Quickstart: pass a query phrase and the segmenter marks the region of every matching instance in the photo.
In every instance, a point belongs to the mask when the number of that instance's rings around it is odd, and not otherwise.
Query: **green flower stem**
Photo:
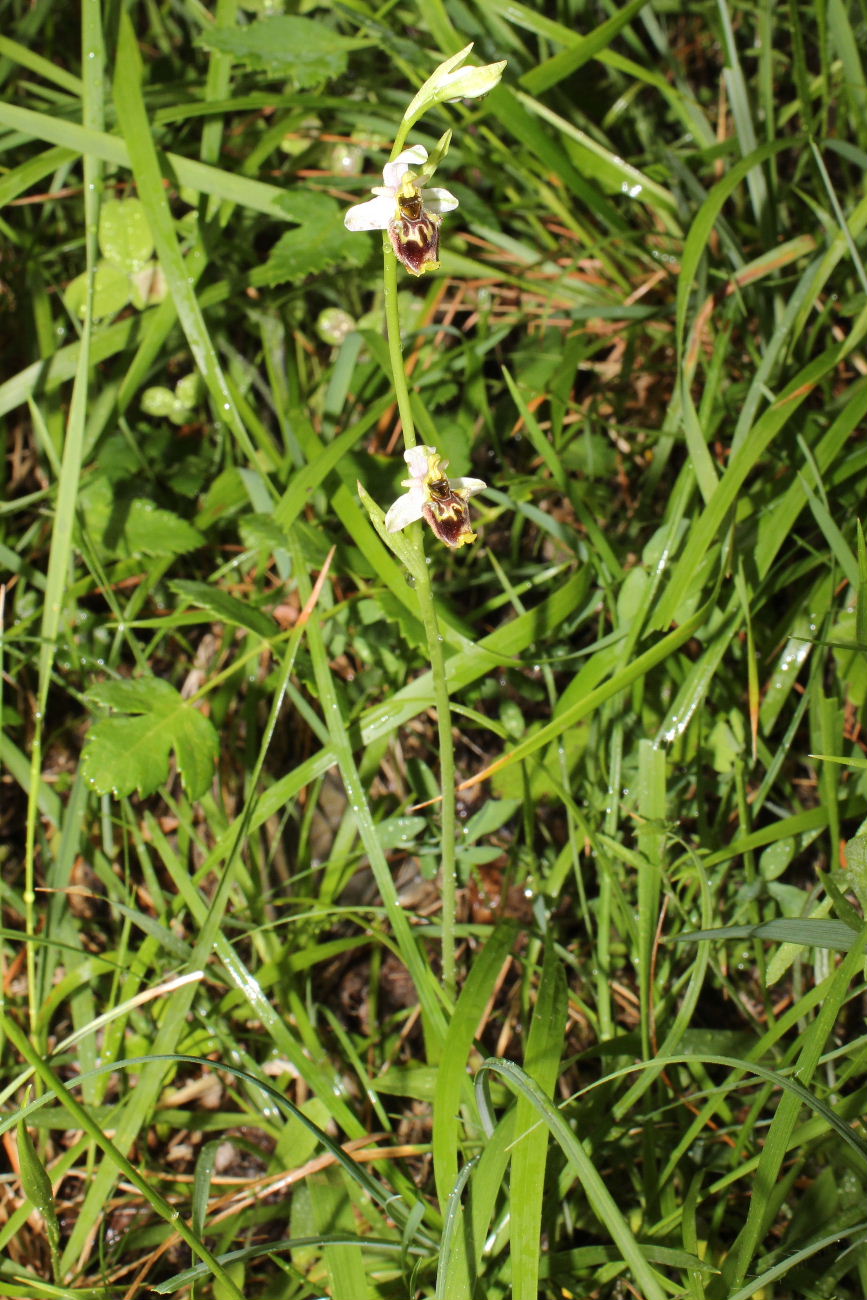
[[[385,237],[384,242],[384,300],[388,349],[397,404],[403,430],[404,443],[407,449],[414,447],[417,442],[404,365],[400,325],[398,296],[397,259]]]
[[[445,661],[429,570],[426,561],[421,523],[416,523],[406,530],[408,539],[418,557],[416,587],[427,641],[437,719],[440,761],[441,808],[442,968],[443,987],[452,999],[456,992],[455,932],[456,920],[456,822],[455,767],[450,701],[446,676]],[[390,247],[384,249],[384,292],[387,335],[394,388],[402,425],[405,446],[408,450],[417,444],[402,350],[397,285],[397,261]]]

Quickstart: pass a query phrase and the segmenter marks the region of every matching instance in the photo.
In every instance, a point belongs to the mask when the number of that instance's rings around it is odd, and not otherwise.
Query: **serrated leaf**
[[[239,532],[244,546],[249,550],[265,550],[270,552],[287,548],[288,544],[285,532],[270,515],[254,513],[244,516],[239,522]]]
[[[343,267],[356,268],[363,266],[370,256],[371,244],[368,238],[359,238],[359,233],[346,231],[341,213],[335,212],[330,219],[311,225],[303,225],[284,234],[274,247],[261,273],[260,282],[272,286],[288,282],[298,282],[311,275],[338,265]]]
[[[131,502],[123,531],[114,548],[118,553],[134,555],[141,553],[157,556],[170,556],[187,552],[201,545],[203,539],[198,530],[174,513],[158,506],[151,501],[137,498]]]
[[[97,475],[83,488],[79,498],[82,515],[89,533],[110,554],[122,556],[172,556],[190,551],[201,545],[203,538],[199,531],[173,512],[163,508],[147,498],[135,495],[131,486],[114,484],[105,476]]]
[[[197,43],[208,49],[227,54],[254,70],[263,71],[275,77],[290,78],[302,89],[340,76],[346,71],[348,51],[367,47],[372,42],[343,36],[327,25],[303,17],[280,15],[256,21],[244,27],[212,27],[199,37]]]
[[[99,794],[129,795],[136,791],[143,795],[151,794],[168,779],[170,755],[175,752],[179,774],[190,797],[197,798],[204,793],[213,777],[218,750],[218,736],[213,726],[194,705],[184,700],[173,686],[159,678],[148,677],[131,680],[100,683],[89,692],[90,701],[121,711],[126,715],[103,718],[92,724],[82,758],[85,781]]]
[[[144,206],[138,198],[133,198],[108,200],[101,206],[99,221],[99,246],[104,257],[127,272],[140,271],[153,254],[154,245]]]
[[[266,639],[274,636],[279,630],[273,619],[221,589],[199,581],[179,579],[169,583],[171,589],[191,603],[207,611],[219,621],[243,627]]]

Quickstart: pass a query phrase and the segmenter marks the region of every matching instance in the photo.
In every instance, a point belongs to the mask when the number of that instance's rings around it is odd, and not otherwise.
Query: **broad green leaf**
[[[143,204],[136,198],[110,200],[103,204],[100,211],[99,230],[99,245],[104,258],[127,272],[139,272],[153,254],[154,245]]]
[[[140,400],[140,407],[145,414],[158,418],[172,418],[178,407],[178,401],[175,392],[163,386],[151,386],[142,393]]]
[[[307,88],[343,75],[346,69],[348,52],[368,46],[369,41],[345,37],[329,26],[303,17],[280,15],[256,21],[244,27],[212,27],[199,36],[198,43],[206,48],[230,55],[236,60],[255,70],[280,78],[291,78],[299,88]]]
[[[786,837],[772,843],[762,852],[759,861],[761,875],[768,881],[776,880],[789,866],[797,851],[797,841],[792,837]]]
[[[99,794],[129,795],[136,791],[143,796],[152,793],[168,779],[170,754],[174,751],[179,773],[191,798],[199,798],[212,780],[219,746],[217,734],[213,726],[194,705],[184,700],[172,685],[156,676],[132,680],[104,682],[93,688],[88,697],[94,704],[108,706],[124,716],[105,717],[94,723],[89,733],[82,758],[85,780]]]
[[[143,412],[157,418],[167,418],[177,425],[181,425],[190,420],[193,410],[202,397],[202,386],[200,378],[196,372],[182,377],[173,390],[161,385],[150,386],[141,393],[140,405]]]
[[[146,389],[141,398],[141,409],[145,414],[158,418],[167,418],[178,427],[189,421],[191,414],[190,410],[172,391],[160,386]]]
[[[296,282],[337,265],[352,268],[363,266],[370,256],[372,244],[369,238],[346,230],[341,213],[335,213],[330,219],[318,220],[314,224],[301,226],[282,235],[272,250],[262,270],[262,284],[273,286],[288,282]]]
[[[94,276],[93,305],[93,318],[99,320],[114,315],[125,307],[130,299],[132,286],[129,275],[124,269],[110,262],[104,261],[97,265]],[[87,308],[87,273],[82,273],[71,281],[64,292],[63,301],[68,311],[78,319],[84,319]]]
[[[185,553],[198,547],[203,541],[202,534],[184,519],[147,498],[136,495],[132,484],[113,484],[105,476],[97,476],[90,481],[80,494],[79,502],[81,517],[90,536],[110,554],[121,556],[170,556]]]
[[[174,388],[178,401],[191,410],[203,399],[203,385],[200,375],[195,371],[181,377]]]

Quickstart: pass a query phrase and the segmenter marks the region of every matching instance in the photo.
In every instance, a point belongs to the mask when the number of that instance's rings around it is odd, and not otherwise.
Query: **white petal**
[[[417,487],[413,487],[394,502],[387,512],[385,518],[385,527],[388,532],[395,532],[422,518],[422,509],[425,498],[423,490]]]
[[[346,228],[351,231],[385,230],[395,214],[395,202],[393,196],[382,194],[374,198],[362,203],[354,205],[347,210],[344,217],[344,223]]]
[[[434,187],[423,189],[423,202],[427,211],[435,215],[451,211],[460,206],[457,198],[447,190]]]
[[[412,168],[416,168],[422,165],[427,161],[428,155],[426,148],[420,144],[403,151],[395,160],[386,164],[383,170],[383,178],[386,187],[396,190],[406,172]]]
[[[450,486],[456,489],[462,489],[466,491],[468,496],[472,496],[486,489],[487,485],[484,481],[469,477],[461,477],[453,479],[449,479]]]
[[[423,445],[419,445],[404,451],[404,458],[409,468],[410,474],[413,480],[424,480],[429,471],[431,457],[436,455],[435,448]]]

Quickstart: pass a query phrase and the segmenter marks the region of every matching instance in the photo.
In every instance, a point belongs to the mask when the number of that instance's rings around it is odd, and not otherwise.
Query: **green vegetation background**
[[[8,1297],[493,1297],[862,1298],[867,1292],[864,981],[867,557],[860,525],[866,469],[867,14],[855,3],[609,3],[428,0],[425,4],[83,3],[76,33],[67,5],[0,2],[0,430],[2,1006],[0,1289]],[[347,234],[342,213],[376,183],[406,103],[435,66],[472,40],[476,61],[509,60],[502,84],[484,100],[434,109],[412,135],[430,149],[448,127],[454,142],[437,180],[461,200],[443,224],[441,271],[400,285],[418,434],[490,488],[473,502],[479,542],[454,554],[427,539],[447,659],[461,781],[459,1000],[443,995],[439,969],[436,729],[416,593],[361,506],[357,482],[385,509],[403,471],[382,315],[380,235]]]

